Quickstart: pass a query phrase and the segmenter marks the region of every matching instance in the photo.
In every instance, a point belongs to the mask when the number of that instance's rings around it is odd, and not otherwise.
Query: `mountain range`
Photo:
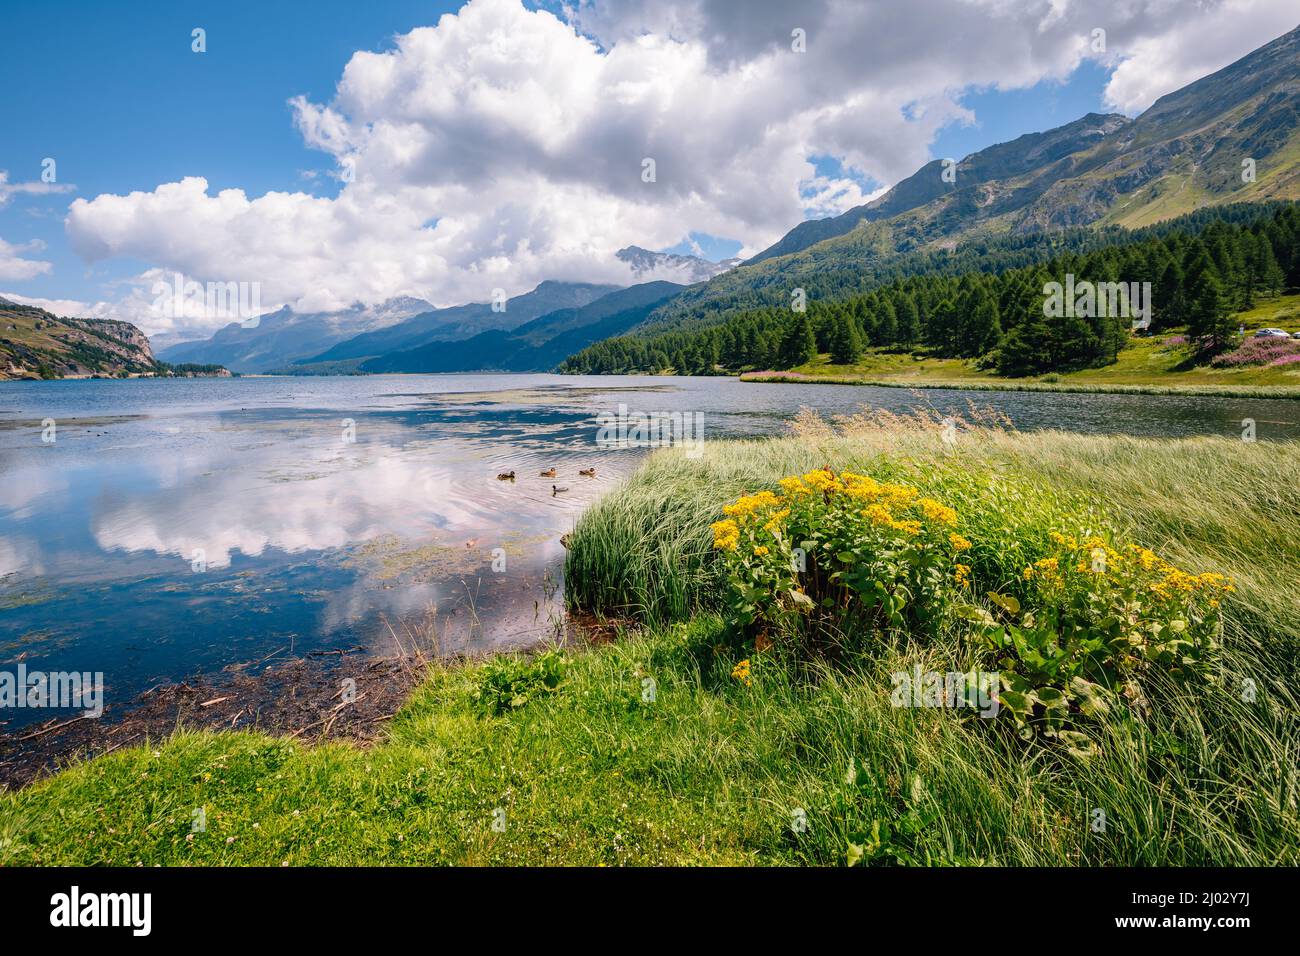
[[[206,340],[173,344],[160,349],[159,358],[171,362],[217,363],[241,373],[333,374],[342,372],[495,370],[548,371],[566,356],[601,338],[623,333],[646,318],[648,311],[691,283],[703,281],[733,266],[737,259],[716,264],[695,256],[656,252],[631,245],[616,254],[642,282],[627,288],[609,284],[545,281],[532,290],[499,303],[473,303],[437,309],[424,300],[402,296],[369,308],[360,304],[336,312],[298,313],[288,306],[262,316],[254,323],[230,323]],[[624,291],[597,309],[584,308],[599,300]],[[558,341],[546,348],[540,347],[552,338]]]

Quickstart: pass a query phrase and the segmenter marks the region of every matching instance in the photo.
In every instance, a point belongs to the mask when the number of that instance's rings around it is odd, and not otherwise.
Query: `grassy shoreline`
[[[0,798],[0,863],[153,865],[528,864],[844,864],[847,843],[878,830],[867,859],[877,864],[1136,865],[1262,865],[1300,863],[1300,826],[1295,769],[1300,601],[1293,587],[1300,494],[1289,479],[1300,465],[1300,446],[1207,438],[1167,440],[972,429],[952,448],[918,419],[805,426],[800,437],[708,444],[699,459],[666,448],[582,516],[569,540],[570,603],[613,618],[646,622],[608,645],[538,657],[508,657],[457,667],[436,666],[391,723],[387,738],[368,749],[340,742],[308,746],[255,733],[179,733],[164,742],[122,749]],[[1193,570],[1223,570],[1235,576],[1239,591],[1227,609],[1222,683],[1097,731],[1100,755],[1082,761],[954,711],[892,707],[889,674],[916,666],[945,670],[970,664],[957,644],[893,639],[834,665],[795,666],[778,653],[755,654],[730,642],[717,611],[722,591],[708,528],[727,499],[823,464],[906,479],[955,504],[989,569],[1031,555],[1036,537],[1058,519],[1114,526]],[[1094,809],[1105,808],[1110,827],[1100,836],[1089,827]],[[1244,674],[1259,687],[1254,703],[1236,692]],[[731,672],[741,655],[753,661],[748,683]],[[808,828],[791,827],[798,810]],[[200,807],[206,828],[192,828]]]
[[[1248,398],[1300,399],[1300,371],[1295,364],[1222,367],[1195,363],[1184,336],[1165,334],[1131,338],[1112,365],[1026,378],[1005,378],[971,361],[934,355],[928,349],[870,348],[853,365],[833,365],[826,354],[788,371],[752,371],[739,375],[743,381],[841,384],[896,388],[1198,396]],[[1267,301],[1237,317],[1249,340],[1250,330],[1276,326],[1290,332],[1300,332],[1300,295],[1284,295]]]
[[[926,389],[984,391],[1011,391],[1101,394],[1172,395],[1300,400],[1300,386],[1202,385],[1188,385],[1024,382],[1011,379],[977,381],[969,380],[862,378],[850,376],[810,375],[791,372],[750,372],[739,375],[740,381],[766,383],[850,385],[910,389]]]

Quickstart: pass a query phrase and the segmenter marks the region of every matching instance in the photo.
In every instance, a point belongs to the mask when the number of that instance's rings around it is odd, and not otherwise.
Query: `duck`
[[[515,481],[515,473],[512,469],[512,471],[500,473],[497,475],[497,479],[503,481],[507,480],[511,481]]]
[[[552,467],[547,470],[540,472],[540,477],[545,477],[552,478],[557,477],[557,473],[556,468]]]
[[[588,469],[580,469],[579,472],[580,475],[588,477],[596,477],[596,469],[597,468],[593,467]]]
[[[561,486],[553,485],[552,487],[553,497],[557,494],[569,491],[569,488],[566,486]]]

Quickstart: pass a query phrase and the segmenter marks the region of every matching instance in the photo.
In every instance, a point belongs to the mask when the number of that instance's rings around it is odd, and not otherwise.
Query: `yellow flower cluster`
[[[739,528],[735,520],[723,520],[713,523],[711,527],[714,538],[714,548],[721,550],[735,550],[739,540]]]
[[[955,564],[953,574],[955,582],[961,587],[966,588],[970,586],[970,578],[971,568],[963,564]]]
[[[773,514],[767,522],[763,525],[763,529],[770,534],[775,535],[779,529],[781,524],[790,514],[790,508],[785,508]]]
[[[919,496],[919,492],[910,486],[886,482],[878,482],[869,476],[861,475],[850,472],[842,472],[844,490],[854,499],[878,502],[889,508],[898,508],[910,506]],[[957,514],[951,512],[954,520]]]
[[[722,508],[728,519],[713,524],[715,549],[737,550],[741,530],[751,521],[761,523],[762,531],[774,536],[778,535],[791,513],[791,506],[805,495],[843,495],[865,506],[860,513],[878,527],[913,537],[920,536],[925,529],[925,520],[937,527],[956,528],[959,516],[954,509],[934,499],[921,497],[917,489],[908,485],[878,481],[870,476],[846,471],[837,475],[829,469],[817,469],[803,474],[780,479],[781,496],[766,490],[743,496]],[[954,531],[948,535],[949,544],[956,552],[972,547],[969,540]],[[770,552],[765,546],[756,545],[753,554],[763,556]],[[906,514],[909,509],[919,510],[920,516]]]
[[[740,681],[747,686],[751,684],[751,666],[748,658],[737,663],[734,667],[731,673],[731,677]]]
[[[955,527],[957,520],[957,512],[952,508],[930,498],[922,498],[918,503],[926,517],[930,520],[948,527]]]
[[[792,497],[796,495],[810,493],[811,489],[803,482],[801,478],[791,476],[779,480],[778,484],[783,490],[787,496]]]
[[[825,492],[843,490],[845,486],[831,471],[823,469],[809,472],[802,476],[802,481],[813,490]]]
[[[1210,601],[1211,606],[1218,607],[1221,594],[1236,590],[1230,579],[1221,574],[1213,573],[1195,575],[1185,572],[1166,561],[1150,549],[1134,544],[1126,548],[1132,557],[1131,561],[1100,536],[1090,536],[1081,543],[1076,537],[1053,531],[1049,533],[1050,539],[1064,550],[1078,554],[1078,559],[1071,565],[1076,573],[1119,579],[1138,573],[1160,575],[1159,579],[1145,585],[1149,591],[1164,599],[1201,592],[1215,592]],[[1043,558],[1025,569],[1023,575],[1027,581],[1037,577],[1049,583],[1058,584],[1063,581],[1060,556]]]
[[[761,491],[755,494],[740,497],[735,503],[724,506],[723,513],[729,516],[739,518],[747,517],[767,508],[776,506],[780,504],[780,499],[770,491]]]

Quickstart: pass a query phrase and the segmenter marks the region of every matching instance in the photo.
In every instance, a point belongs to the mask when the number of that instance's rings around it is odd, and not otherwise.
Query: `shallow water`
[[[444,654],[532,644],[561,627],[562,535],[585,506],[633,468],[644,450],[598,446],[599,416],[628,411],[700,413],[705,438],[778,434],[804,404],[831,413],[872,407],[961,413],[969,403],[995,407],[1019,427],[1153,435],[1240,434],[1243,419],[1254,419],[1260,440],[1300,439],[1300,402],[1181,397],[930,391],[794,384],[749,384],[727,379],[519,375],[158,380],[0,383],[0,669],[103,671],[108,702],[131,700],[147,688],[275,655],[358,647],[380,656],[427,636]],[[11,709],[0,715],[0,733],[49,716],[49,711]],[[54,442],[41,441],[46,418],[55,422]],[[517,481],[498,481],[495,475],[511,469]],[[538,476],[554,466],[558,479]]]

